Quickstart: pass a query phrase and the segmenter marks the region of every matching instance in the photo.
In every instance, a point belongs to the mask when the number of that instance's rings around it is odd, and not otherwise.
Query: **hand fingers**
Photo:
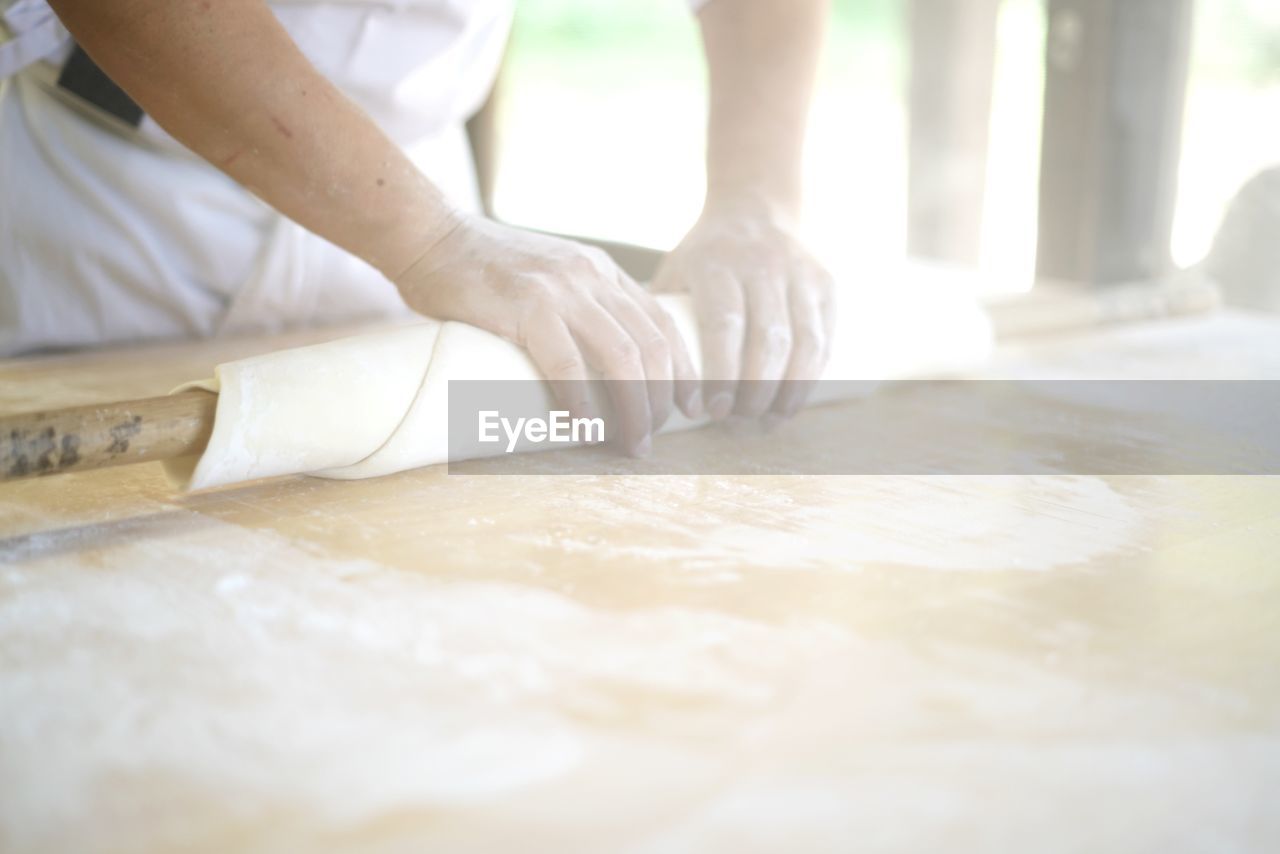
[[[648,391],[640,348],[619,322],[601,304],[591,301],[573,313],[570,329],[582,347],[590,365],[605,379],[613,406],[614,435],[629,452],[638,456],[645,456],[651,448],[650,435],[652,424]]]
[[[698,287],[693,288],[700,331],[703,360],[703,383],[702,396],[707,412],[718,421],[732,413],[741,363],[746,310],[740,283],[726,270],[713,268],[705,273]]]
[[[652,429],[657,430],[669,417],[673,402],[671,346],[663,332],[638,302],[640,288],[623,274],[618,273],[618,288],[607,290],[601,300],[602,304],[628,333],[638,348],[647,384]]]
[[[821,288],[814,282],[804,278],[802,272],[791,279],[788,296],[793,341],[788,364],[782,383],[770,411],[779,417],[790,418],[800,409],[822,371],[827,353],[827,337]]]
[[[743,350],[741,380],[734,411],[743,416],[758,417],[768,409],[774,398],[789,361],[792,343],[788,297],[788,281],[784,270],[773,274],[760,273],[746,280],[747,332]]]
[[[575,339],[558,315],[545,311],[526,327],[525,346],[535,364],[550,384],[556,400],[570,411],[574,417],[593,418],[600,416],[591,398],[587,363]]]
[[[696,370],[682,335],[671,316],[646,289],[628,279],[628,291],[633,294],[636,301],[662,333],[668,345],[674,388],[675,401],[683,413],[692,419],[701,416],[701,395]]]

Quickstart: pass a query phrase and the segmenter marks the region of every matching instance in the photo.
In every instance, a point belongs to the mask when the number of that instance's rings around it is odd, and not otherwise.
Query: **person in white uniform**
[[[652,288],[692,292],[702,328],[704,382],[698,382],[680,336],[658,303],[597,248],[500,224],[481,216],[464,123],[482,105],[500,65],[515,0],[0,0],[8,40],[0,44],[0,355],[148,339],[209,335],[343,321],[412,309],[428,316],[471,323],[522,345],[553,386],[569,390],[593,372],[607,379],[647,380],[615,399],[632,450],[645,451],[650,431],[677,405],[687,413],[784,417],[794,412],[825,361],[834,307],[832,281],[795,238],[804,127],[827,12],[825,0],[694,0],[708,61],[710,92],[706,203],[698,223],[665,261]]]

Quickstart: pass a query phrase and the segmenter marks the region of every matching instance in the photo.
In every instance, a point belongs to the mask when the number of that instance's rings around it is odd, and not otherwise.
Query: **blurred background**
[[[502,218],[520,225],[670,248],[698,215],[703,187],[704,79],[696,23],[681,0],[521,0],[497,107],[500,131],[495,211]],[[836,0],[813,111],[807,156],[807,235],[820,257],[845,279],[886,258],[901,257],[907,247],[908,98],[911,60],[907,0]],[[1171,246],[1174,263],[1185,267],[1205,257],[1231,196],[1254,174],[1280,161],[1280,4],[1272,0],[1200,0],[1195,7]],[[989,291],[1012,291],[1029,288],[1035,268],[1047,15],[1043,0],[1003,0],[996,21],[987,167],[976,261]]]

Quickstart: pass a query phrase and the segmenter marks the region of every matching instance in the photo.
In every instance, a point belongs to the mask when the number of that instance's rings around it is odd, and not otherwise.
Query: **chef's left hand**
[[[718,420],[731,415],[777,419],[790,417],[801,407],[813,382],[819,378],[828,358],[836,310],[833,278],[799,242],[791,216],[760,198],[708,201],[702,216],[680,244],[667,256],[652,285],[653,290],[691,292],[698,317],[703,358],[703,400],[710,415]]]

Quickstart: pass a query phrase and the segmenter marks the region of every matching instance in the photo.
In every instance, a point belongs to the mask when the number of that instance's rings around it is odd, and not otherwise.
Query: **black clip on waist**
[[[60,73],[57,82],[59,87],[74,94],[84,101],[135,128],[139,126],[145,113],[142,108],[106,75],[77,43]]]

